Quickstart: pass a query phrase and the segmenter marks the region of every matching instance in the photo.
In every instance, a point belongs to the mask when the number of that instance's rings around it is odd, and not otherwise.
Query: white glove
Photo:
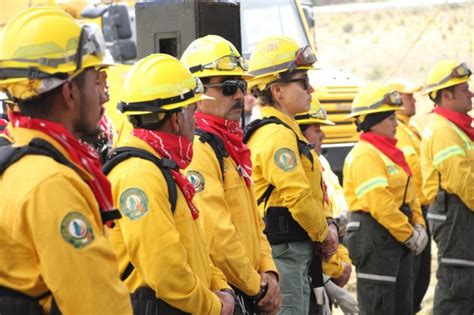
[[[324,286],[329,297],[335,306],[339,306],[344,314],[355,314],[359,313],[358,303],[356,299],[345,289],[341,288],[331,281],[328,281],[329,277],[325,275],[323,275],[326,284]]]
[[[419,255],[423,251],[426,246],[428,242],[429,238],[427,234],[426,230],[423,226],[419,224],[415,224],[415,230],[418,231],[418,238],[415,240],[417,249],[416,248],[415,255]]]
[[[417,242],[416,242],[419,236],[419,231],[415,229],[413,229],[413,233],[411,237],[406,241],[405,240],[405,244],[412,252],[416,253],[418,249],[417,244]]]
[[[321,313],[319,314],[326,315],[331,315],[332,313],[329,304],[329,300],[328,296],[324,287],[313,288],[316,300],[316,303],[321,306]]]

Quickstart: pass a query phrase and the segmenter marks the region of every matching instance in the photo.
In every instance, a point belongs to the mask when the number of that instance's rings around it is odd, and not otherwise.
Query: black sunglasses
[[[303,88],[304,90],[308,90],[310,85],[309,81],[309,77],[307,76],[303,76],[305,77],[291,79],[285,80],[280,83],[302,82],[303,84]]]
[[[228,96],[233,96],[237,91],[239,88],[245,95],[247,88],[247,82],[244,80],[226,80],[221,83],[217,84],[205,85],[206,88],[214,87],[217,88],[221,88],[222,90],[223,95]]]

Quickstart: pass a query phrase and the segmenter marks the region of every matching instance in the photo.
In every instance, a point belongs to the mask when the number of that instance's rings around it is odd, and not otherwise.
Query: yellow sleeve
[[[104,237],[104,232],[96,213],[92,209],[98,205],[91,205],[92,193],[84,197],[76,187],[85,184],[78,177],[75,185],[61,174],[57,174],[44,181],[31,192],[29,200],[26,205],[27,220],[28,228],[20,226],[13,230],[14,238],[21,239],[25,237],[31,238],[30,242],[35,246],[38,261],[32,263],[40,264],[42,278],[52,293],[63,314],[132,314],[131,306],[128,288],[119,280],[118,265],[117,259],[108,240]],[[30,235],[23,235],[25,231],[30,231]]]
[[[168,189],[162,173],[153,165],[151,169],[145,168],[143,164],[152,164],[147,161],[138,164],[122,173],[114,183],[114,195],[119,196],[119,209],[124,216],[121,222],[121,229],[130,260],[145,281],[156,293],[158,297],[163,299],[171,305],[189,313],[208,314],[219,314],[221,309],[220,300],[214,295],[206,284],[196,275],[188,264],[188,256],[196,253],[188,253],[182,243],[186,241],[186,237],[200,237],[191,231],[181,240],[176,224],[181,224],[185,221],[193,220],[188,209],[179,209],[179,203],[173,216],[168,199]],[[132,220],[124,212],[123,201],[128,200],[125,196],[133,192],[136,197],[129,199],[137,203],[139,197],[142,210],[140,217]],[[177,187],[178,199],[184,198]]]
[[[337,250],[336,254],[333,255],[328,262],[323,261],[323,272],[327,275],[332,278],[337,278],[341,277],[344,271],[343,263],[351,264],[352,262],[349,257],[347,249],[341,244],[340,244]]]
[[[431,162],[433,166],[441,175],[442,186],[450,193],[458,195],[471,211],[474,211],[474,175],[474,167],[473,148],[470,153],[466,151],[463,141],[455,131],[449,128],[445,128],[446,130],[439,129],[435,131],[431,145],[431,149],[433,153],[433,159]]]
[[[299,153],[295,136],[293,132],[285,127],[281,126],[277,128],[268,128],[270,125],[259,128],[262,130],[272,131],[271,136],[265,137],[265,150],[255,157],[261,160],[257,163],[261,165],[263,177],[270,183],[275,186],[275,190],[281,198],[281,205],[288,208],[293,217],[307,232],[310,237],[313,241],[323,241],[328,233],[328,229],[323,209],[320,208],[324,200],[316,200],[313,198],[312,187],[301,161],[301,157]],[[286,165],[281,165],[284,160],[288,162]],[[316,209],[321,209],[321,211],[317,211]]]
[[[367,152],[367,154],[361,154],[353,159],[349,172],[352,180],[354,184],[355,194],[362,208],[370,213],[373,218],[384,227],[400,242],[404,242],[413,234],[413,229],[407,218],[399,209],[401,202],[396,202],[394,195],[389,189],[389,182],[385,172],[385,167],[382,161],[379,161],[374,155]]]
[[[191,174],[202,177],[203,189],[195,194],[194,200],[202,215],[202,222],[203,228],[209,247],[210,254],[213,261],[224,273],[227,277],[230,283],[244,291],[248,295],[253,296],[258,294],[260,287],[260,275],[253,267],[247,253],[248,250],[241,241],[235,228],[230,207],[226,201],[220,169],[216,156],[209,145],[198,144],[196,147],[197,151],[193,155],[193,161],[186,171],[187,177]],[[249,211],[252,209],[242,209],[242,211]]]

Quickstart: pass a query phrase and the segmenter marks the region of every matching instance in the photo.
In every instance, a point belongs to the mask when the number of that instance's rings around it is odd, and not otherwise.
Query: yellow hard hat
[[[347,118],[363,116],[374,113],[390,111],[394,111],[402,109],[402,100],[398,91],[389,90],[387,87],[373,86],[367,86],[360,89],[353,101],[350,115],[347,116]]]
[[[317,59],[310,46],[300,48],[294,40],[286,36],[270,36],[257,43],[255,49],[252,53],[249,60],[249,71],[254,77],[249,80],[249,89],[256,87],[262,90],[270,83],[280,79],[284,73],[290,73],[295,70],[305,70],[314,69],[313,65]]]
[[[60,9],[52,7],[34,7],[24,11],[12,19],[6,26],[0,39],[0,89],[7,90],[11,97],[23,100],[33,97],[51,90],[80,73],[82,69],[98,66],[104,66],[105,44],[101,31],[96,24],[85,24],[81,26],[69,15]]]
[[[317,97],[316,97],[313,92],[311,106],[308,112],[301,113],[296,115],[295,118],[296,122],[301,125],[319,124],[330,125],[334,125],[336,124],[327,118],[327,112],[325,108],[321,104]]]
[[[422,86],[421,85],[413,84],[412,82],[402,79],[396,78],[398,79],[393,79],[387,82],[386,81],[385,87],[391,91],[396,91],[400,93],[407,94],[413,94],[422,90]]]
[[[200,78],[214,76],[240,76],[244,78],[249,78],[252,76],[247,73],[248,67],[246,59],[240,55],[240,54],[233,44],[227,40],[217,35],[207,35],[207,36],[196,39],[189,45],[182,55],[181,60],[189,69],[194,75]]]
[[[430,98],[433,99],[436,97],[436,91],[452,86],[467,82],[469,81],[469,78],[472,72],[469,68],[466,63],[462,63],[452,60],[443,60],[436,63],[430,71],[424,85],[423,93],[424,95],[429,94]]]
[[[117,108],[126,115],[140,115],[152,113],[161,113],[189,105],[203,99],[213,99],[203,94],[204,88],[199,78],[193,76],[184,64],[172,56],[165,54],[152,54],[136,62],[130,70],[124,82],[123,90],[123,94]]]

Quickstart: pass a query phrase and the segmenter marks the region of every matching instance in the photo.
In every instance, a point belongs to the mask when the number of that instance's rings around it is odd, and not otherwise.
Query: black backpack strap
[[[104,164],[102,169],[104,174],[109,174],[112,169],[117,165],[122,162],[132,157],[135,157],[150,161],[158,167],[162,173],[167,183],[169,200],[171,207],[173,214],[176,208],[177,196],[176,184],[170,171],[170,169],[177,169],[176,163],[169,159],[161,159],[155,156],[149,152],[145,150],[133,147],[120,147],[111,151],[109,155],[108,161]]]
[[[6,137],[0,136],[0,147],[8,145],[12,143],[12,142],[7,139]]]
[[[303,155],[308,158],[313,168],[314,160],[311,151],[314,147],[314,146],[306,142],[299,139],[297,135],[292,128],[278,118],[273,116],[260,119],[257,119],[253,121],[246,126],[244,130],[243,142],[247,143],[250,138],[256,130],[265,125],[272,124],[277,124],[282,125],[291,130],[295,134],[297,142],[298,151],[300,155]],[[263,202],[265,202],[264,208],[266,208],[267,201],[275,188],[274,186],[270,184],[261,196],[258,198],[257,203],[259,205]]]
[[[0,147],[0,174],[3,174],[5,170],[13,164],[20,160],[23,156],[28,155],[41,155],[50,157],[59,163],[67,166],[78,172],[78,168],[65,157],[52,145],[46,141],[38,138],[33,138],[29,144],[24,146],[14,147],[10,144],[2,147]]]
[[[223,182],[225,177],[224,168],[224,158],[228,157],[229,155],[222,140],[217,136],[209,132],[196,128],[194,133],[199,136],[199,140],[203,143],[208,143],[213,150],[218,160],[219,165],[221,170],[222,178]]]

